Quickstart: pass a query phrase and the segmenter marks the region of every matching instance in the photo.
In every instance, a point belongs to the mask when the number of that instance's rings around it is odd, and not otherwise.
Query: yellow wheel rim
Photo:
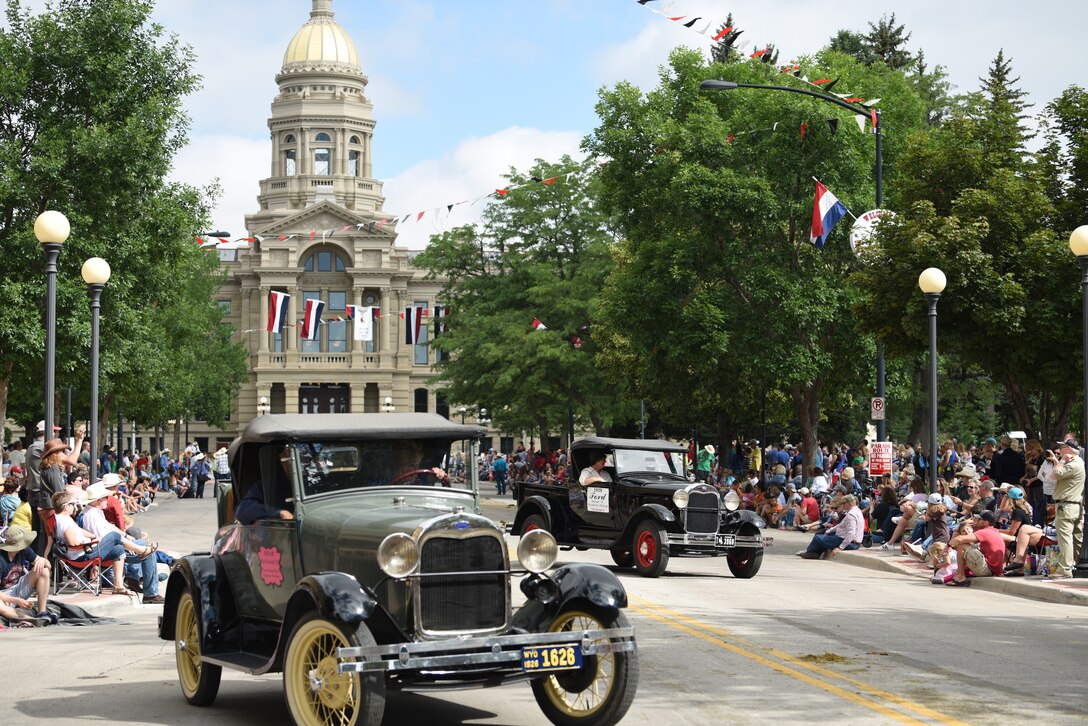
[[[175,622],[175,649],[177,669],[182,690],[187,697],[191,697],[198,691],[202,668],[199,630],[195,607],[190,592],[183,592],[179,602]]]
[[[357,674],[341,674],[338,670],[337,649],[351,645],[339,629],[325,621],[318,619],[306,622],[296,631],[288,648],[285,666],[286,689],[292,713],[298,723],[308,726],[345,726],[356,723],[360,693],[360,682]]]
[[[550,675],[544,680],[544,690],[550,700],[560,711],[568,716],[582,718],[593,714],[603,706],[615,684],[616,666],[614,653],[609,652],[596,655],[596,671],[593,680],[585,690],[578,692],[570,692],[564,689],[561,684],[562,673]],[[584,630],[603,629],[603,625],[596,617],[581,611],[570,611],[559,616],[549,630],[553,632],[580,632]],[[603,639],[595,642],[608,642]]]

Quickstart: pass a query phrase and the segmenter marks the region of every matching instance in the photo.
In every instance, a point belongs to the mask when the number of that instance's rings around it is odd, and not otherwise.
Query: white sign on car
[[[606,487],[587,487],[587,511],[595,513],[609,513],[609,489]]]

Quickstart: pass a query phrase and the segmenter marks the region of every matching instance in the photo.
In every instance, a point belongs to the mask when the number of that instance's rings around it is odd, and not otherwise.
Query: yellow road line
[[[690,618],[665,608],[646,603],[657,611],[713,633],[727,637],[751,647],[759,649],[770,655],[802,668],[847,682],[875,696],[882,698],[925,717],[950,726],[969,726],[969,725],[946,715],[887,692],[873,687],[863,682],[839,673],[818,667],[775,649],[760,645],[715,626]]]
[[[925,722],[899,713],[882,705],[871,702],[857,695],[829,683],[824,682],[808,674],[741,648],[726,641],[669,619],[652,611],[629,603],[629,609],[674,628],[690,634],[791,677],[817,687],[863,707],[874,711],[886,717],[905,724],[925,724]]]

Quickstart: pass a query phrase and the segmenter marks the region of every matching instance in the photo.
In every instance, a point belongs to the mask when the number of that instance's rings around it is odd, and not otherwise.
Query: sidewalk
[[[204,500],[177,500],[173,494],[159,493],[156,499],[157,505],[146,512],[135,515],[134,525],[148,534],[151,539],[159,542],[160,549],[175,557],[199,550],[207,550],[211,545],[216,529],[216,504],[212,488],[208,486]],[[142,605],[141,596],[115,595],[106,587],[98,597],[88,593],[69,593],[58,596],[51,595],[50,599],[77,606],[96,616],[121,618],[143,612],[162,611],[162,605]],[[160,582],[160,595],[165,591],[166,582]],[[169,572],[168,568],[160,563],[159,572]]]
[[[1043,581],[1041,576],[1016,577],[987,577],[971,578],[972,587],[1041,601],[1075,605],[1088,606],[1088,578],[1053,581]],[[895,545],[893,549],[883,551],[878,545],[871,548],[838,553],[832,560],[840,563],[930,580],[932,572],[925,564],[899,552],[899,546]],[[806,547],[812,535],[789,530],[775,530],[775,545],[795,552]]]

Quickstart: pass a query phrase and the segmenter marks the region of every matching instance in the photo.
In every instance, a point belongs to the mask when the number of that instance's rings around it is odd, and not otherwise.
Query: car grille
[[[508,607],[505,562],[501,541],[493,536],[485,535],[460,539],[437,537],[426,540],[421,549],[420,573],[425,574],[449,572],[458,574],[447,577],[435,576],[419,578],[419,593],[420,623],[424,631],[431,633],[499,629],[506,625]],[[499,571],[499,574],[473,574],[481,571]]]
[[[717,494],[705,492],[691,492],[686,510],[686,528],[689,533],[702,533],[709,534],[718,532],[720,523],[720,516],[718,507],[719,501]]]

